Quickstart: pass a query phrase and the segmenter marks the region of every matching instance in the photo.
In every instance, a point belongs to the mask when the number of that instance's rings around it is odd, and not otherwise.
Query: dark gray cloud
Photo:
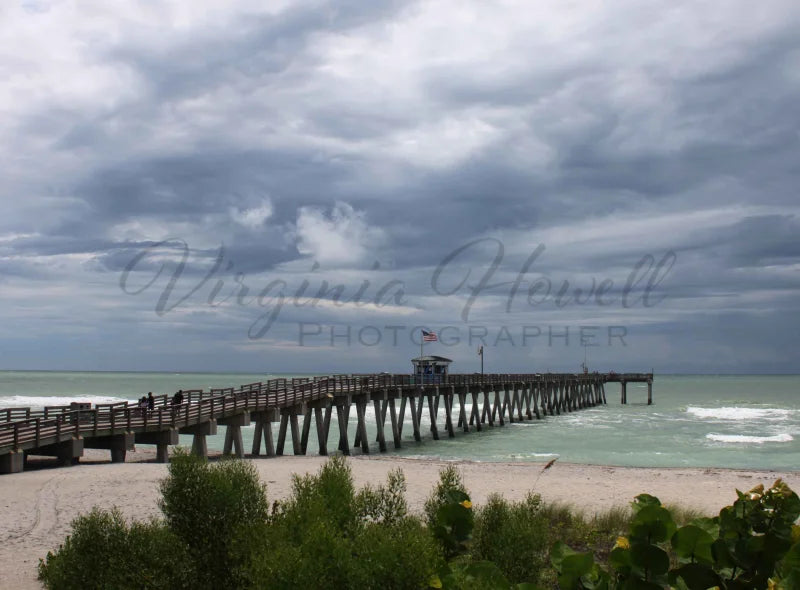
[[[595,362],[617,369],[657,366],[664,371],[796,371],[798,268],[800,117],[797,108],[800,11],[793,3],[777,0],[762,5],[714,8],[619,2],[577,12],[564,5],[534,14],[528,5],[317,1],[266,8],[244,1],[185,13],[180,8],[131,6],[116,14],[86,3],[74,14],[61,5],[8,9],[2,66],[10,77],[0,101],[10,123],[3,132],[4,214],[0,220],[0,280],[4,300],[0,345],[6,367],[258,370],[332,370],[403,369],[417,346],[407,337],[390,346],[385,325],[457,327],[459,343],[442,349],[468,367],[474,360],[472,328],[486,327],[505,370],[533,362],[566,369],[582,361],[579,326],[624,326],[630,346],[599,346]],[[623,304],[627,284],[642,261],[655,263],[672,252],[675,264],[652,288],[657,304]],[[570,346],[520,345],[523,325],[573,331]],[[445,274],[451,287],[470,274],[456,293],[435,293],[434,269],[459,247],[480,240],[453,260]],[[363,306],[391,281],[402,283],[402,302]],[[543,302],[528,304],[528,288],[538,280],[551,288]],[[321,328],[308,346],[297,346],[302,321]],[[375,347],[359,341],[360,330],[381,327],[383,338]],[[546,248],[520,279],[524,262],[541,242]],[[278,306],[273,326],[256,339],[252,334]],[[586,294],[604,282],[606,305]],[[514,347],[496,336],[503,325],[514,334]],[[519,279],[518,292],[508,312],[509,287]],[[470,288],[478,291],[465,323]],[[165,312],[159,301],[182,302]]]

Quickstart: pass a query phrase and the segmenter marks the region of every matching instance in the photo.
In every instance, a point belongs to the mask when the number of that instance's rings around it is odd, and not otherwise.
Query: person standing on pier
[[[152,392],[149,392],[148,395],[147,402],[147,406],[149,411],[153,411],[155,406],[155,399]]]

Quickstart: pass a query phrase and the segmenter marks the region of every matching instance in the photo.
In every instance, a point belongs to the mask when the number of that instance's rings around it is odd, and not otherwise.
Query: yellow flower
[[[472,505],[471,501],[469,500],[465,500],[460,503],[463,507],[467,509],[471,509]]]
[[[442,583],[438,575],[434,575],[429,581],[429,587],[434,588],[443,588]]]
[[[625,537],[619,536],[621,537],[618,537],[614,546],[614,548],[630,549],[630,544],[629,540]]]

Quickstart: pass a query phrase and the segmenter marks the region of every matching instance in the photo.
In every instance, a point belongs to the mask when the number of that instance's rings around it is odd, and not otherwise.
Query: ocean
[[[654,405],[646,406],[646,384],[628,384],[628,405],[619,404],[619,384],[606,384],[607,405],[558,416],[492,428],[448,438],[441,425],[445,411],[440,407],[440,441],[431,440],[426,407],[423,419],[423,442],[413,442],[408,412],[402,450],[394,450],[389,440],[390,454],[412,458],[435,458],[450,460],[545,462],[555,458],[565,462],[623,466],[660,467],[715,467],[788,470],[800,470],[800,375],[702,376],[656,374],[654,382]],[[137,399],[148,392],[171,394],[180,389],[236,386],[273,378],[299,376],[272,374],[128,373],[0,371],[0,407],[59,405],[75,401],[103,403]],[[222,450],[225,428],[220,426],[218,435],[208,439],[209,449]],[[374,412],[369,407],[367,417],[370,440],[375,441]],[[246,451],[250,449],[253,427],[242,429]],[[332,425],[328,448],[334,451],[339,435]],[[317,451],[313,427],[308,453]],[[351,442],[355,427],[355,410],[350,419]],[[190,446],[192,437],[181,436],[181,444]],[[286,453],[291,454],[291,444],[287,441]]]

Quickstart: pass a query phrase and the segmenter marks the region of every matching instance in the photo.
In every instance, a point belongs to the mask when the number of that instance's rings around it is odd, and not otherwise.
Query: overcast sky
[[[26,369],[293,372],[407,371],[418,350],[421,326],[441,335],[423,351],[453,358],[455,373],[480,370],[477,348],[483,343],[487,371],[577,370],[586,355],[590,369],[671,372],[797,372],[800,342],[800,4],[796,0],[679,2],[629,0],[569,2],[489,1],[209,1],[132,2],[23,0],[0,4],[0,201],[0,369]]]

